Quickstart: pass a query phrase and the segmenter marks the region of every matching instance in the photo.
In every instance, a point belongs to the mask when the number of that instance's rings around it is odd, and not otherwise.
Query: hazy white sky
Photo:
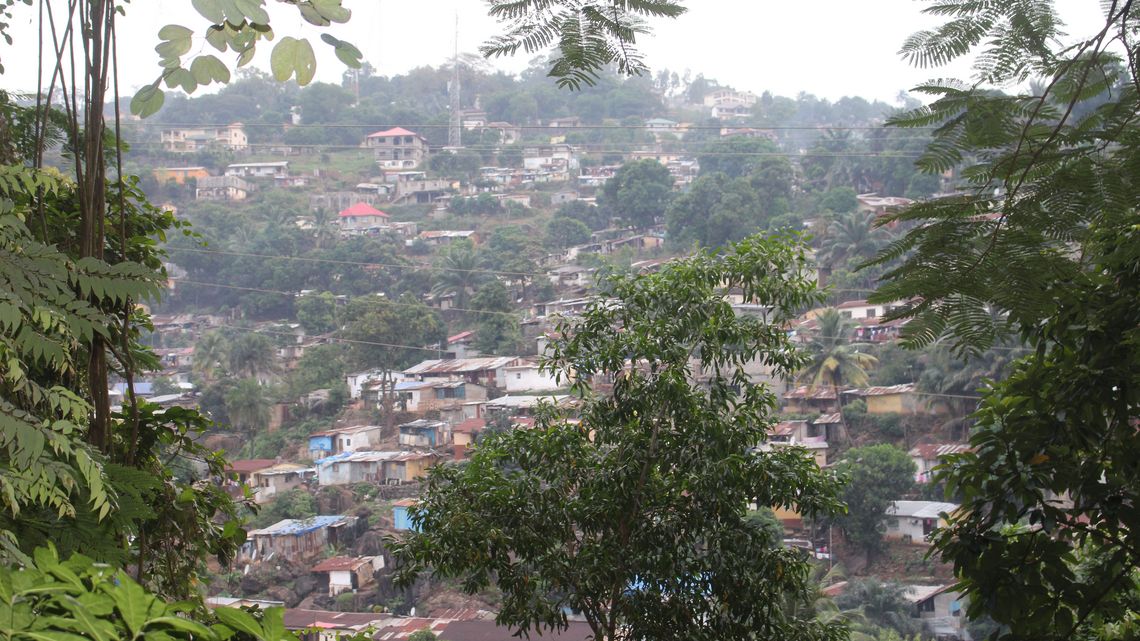
[[[904,38],[917,29],[937,23],[919,13],[924,2],[908,0],[686,0],[689,11],[678,20],[657,22],[654,34],[640,43],[647,62],[655,70],[666,68],[682,73],[687,69],[741,89],[792,96],[803,91],[834,100],[848,94],[894,102],[896,94],[932,77],[967,75],[965,67],[942,70],[910,69],[896,54]],[[393,75],[421,65],[439,65],[448,59],[453,51],[456,15],[460,24],[459,50],[470,53],[499,29],[482,0],[344,0],[354,14],[349,24],[335,26],[332,33],[357,45],[380,74]],[[196,27],[203,23],[186,0],[137,0],[126,7],[128,15],[120,34],[121,83],[125,94],[157,77],[157,29],[170,22]],[[0,58],[7,70],[0,83],[6,89],[35,90],[35,11],[18,3],[11,31],[17,42],[12,46],[0,45]],[[1100,17],[1097,0],[1059,0],[1058,7],[1073,34],[1089,34]],[[280,35],[300,35],[306,26],[291,6],[273,8],[275,30]],[[313,39],[319,55],[318,80],[338,82],[343,68],[324,44]],[[527,67],[529,56],[494,60],[489,64],[514,72]],[[269,47],[257,57],[257,65],[267,65]],[[203,42],[204,51],[214,51]]]

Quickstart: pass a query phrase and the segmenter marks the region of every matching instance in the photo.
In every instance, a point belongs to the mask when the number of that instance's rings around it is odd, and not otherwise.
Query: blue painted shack
[[[409,513],[409,508],[415,505],[416,501],[412,499],[405,499],[394,502],[393,506],[394,529],[398,531],[418,531],[418,529],[411,520]]]

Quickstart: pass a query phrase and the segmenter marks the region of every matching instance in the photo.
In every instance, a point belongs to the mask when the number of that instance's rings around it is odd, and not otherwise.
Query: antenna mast
[[[455,46],[453,62],[453,77],[450,89],[450,118],[448,132],[448,146],[454,148],[462,147],[461,130],[462,125],[461,116],[460,80],[458,52],[459,22],[458,14],[456,10],[455,21]]]

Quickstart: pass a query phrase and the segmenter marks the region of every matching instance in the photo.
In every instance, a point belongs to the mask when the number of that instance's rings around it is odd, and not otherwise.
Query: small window
[[[888,519],[887,524],[888,529],[896,530],[899,528],[899,524],[898,519]]]
[[[853,314],[849,311],[841,311],[841,316],[846,319],[851,319]]]

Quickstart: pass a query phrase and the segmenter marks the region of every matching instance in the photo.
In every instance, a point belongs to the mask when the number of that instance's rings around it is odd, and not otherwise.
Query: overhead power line
[[[603,143],[570,144],[570,146],[584,148],[588,152],[597,154],[616,153],[650,153],[658,155],[696,155],[708,157],[774,157],[797,158],[893,158],[916,159],[923,156],[923,152],[897,151],[840,152],[786,152],[782,151],[762,152],[737,152],[682,150],[678,151],[662,151],[653,149],[603,148],[588,148],[592,144],[605,144]],[[280,143],[248,143],[246,147],[252,149],[277,149],[346,150],[357,150],[361,152],[371,152],[371,148],[362,147],[355,144],[308,143],[302,144]],[[501,146],[469,146],[462,149],[469,151],[493,153],[501,150]],[[143,147],[164,147],[165,143],[158,141],[130,142],[132,148]],[[552,143],[540,143],[536,146],[547,145]]]
[[[585,124],[570,126],[526,125],[510,125],[513,129],[545,131],[580,130],[638,130],[661,133],[683,132],[696,130],[707,131],[738,130],[776,131],[903,131],[903,129],[883,126],[827,126],[823,125],[781,126],[770,126],[741,124],[735,125],[728,124],[719,126],[709,125],[694,125],[672,130],[664,130],[645,125],[599,124]],[[379,129],[386,127],[396,127],[392,124],[310,123],[293,124],[281,123],[242,122],[242,128],[258,127],[329,128]],[[124,121],[121,125],[143,128],[173,128],[177,127],[190,128],[194,127],[217,128],[228,127],[235,123],[171,123],[139,120],[141,121]],[[406,129],[446,129],[449,125],[445,123],[422,123],[420,124],[400,124],[399,127]],[[466,131],[489,129],[500,129],[505,127],[478,126],[465,128]],[[907,127],[904,131],[921,130],[934,130],[938,127]]]

